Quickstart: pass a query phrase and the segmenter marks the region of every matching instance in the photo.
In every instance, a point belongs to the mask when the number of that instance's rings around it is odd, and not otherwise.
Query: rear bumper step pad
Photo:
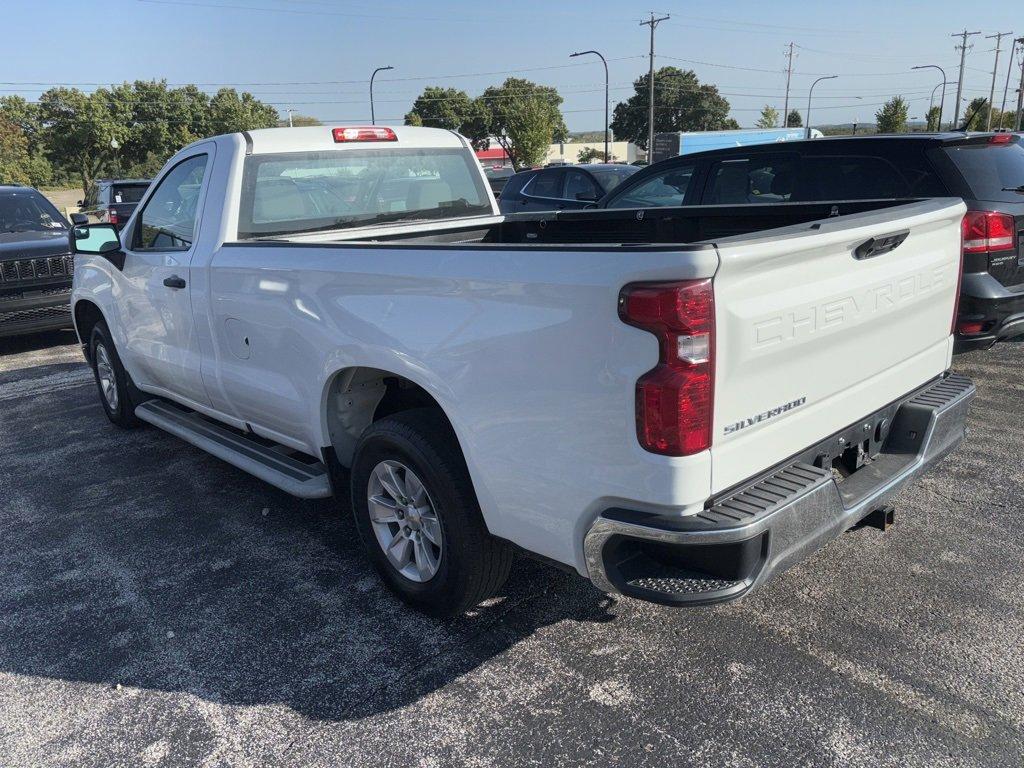
[[[138,418],[170,433],[228,463],[292,495],[302,498],[325,498],[332,494],[327,468],[321,461],[306,463],[286,454],[281,446],[271,445],[257,437],[244,434],[219,425],[190,410],[163,400],[149,400],[138,406],[134,412]]]
[[[726,493],[696,515],[676,516],[617,508],[609,509],[597,518],[585,538],[584,549],[590,577],[598,588],[656,602],[674,605],[696,605],[736,600],[788,567],[800,561],[884,505],[907,484],[947,455],[964,438],[967,413],[976,388],[968,378],[953,374],[937,380],[878,412],[895,414],[881,450],[873,460],[839,483],[830,470],[807,463],[811,448],[799,457]]]

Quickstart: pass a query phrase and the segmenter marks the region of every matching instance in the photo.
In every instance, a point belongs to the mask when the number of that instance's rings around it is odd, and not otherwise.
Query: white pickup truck
[[[170,160],[120,234],[102,223],[75,228],[74,321],[108,416],[118,426],[151,423],[297,497],[348,494],[363,546],[378,572],[403,599],[434,614],[457,614],[499,589],[517,547],[576,570],[601,589],[677,606],[736,600],[860,521],[884,526],[891,519],[890,496],[958,445],[974,385],[949,371],[965,207],[959,199],[567,212],[500,216],[469,143],[455,133],[427,128],[311,127],[224,135],[189,145]]]

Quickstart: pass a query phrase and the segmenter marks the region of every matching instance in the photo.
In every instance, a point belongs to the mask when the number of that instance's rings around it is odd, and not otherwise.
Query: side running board
[[[332,495],[327,469],[324,464],[309,457],[305,462],[294,457],[303,455],[255,436],[245,434],[217,424],[186,408],[161,400],[149,400],[136,407],[135,415],[140,419],[172,434],[224,461],[292,495],[302,498],[324,498]]]

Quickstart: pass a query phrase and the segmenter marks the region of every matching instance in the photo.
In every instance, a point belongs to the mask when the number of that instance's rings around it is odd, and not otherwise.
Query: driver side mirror
[[[119,270],[123,270],[125,257],[117,230],[115,225],[107,223],[77,225],[72,228],[70,240],[71,252],[77,254],[98,255],[107,259]]]
[[[87,215],[82,213],[72,213],[70,216],[70,220],[73,226],[79,226],[84,225],[89,223],[89,219]]]

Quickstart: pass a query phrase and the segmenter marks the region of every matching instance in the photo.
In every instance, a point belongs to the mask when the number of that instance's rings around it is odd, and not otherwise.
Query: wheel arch
[[[75,302],[72,313],[75,329],[87,360],[92,364],[90,342],[93,329],[98,323],[103,322],[109,326],[101,309],[96,303],[88,299],[81,299]]]
[[[446,421],[457,441],[464,460],[466,455],[463,443],[449,412],[442,403],[443,397],[423,383],[416,381],[404,374],[372,366],[350,366],[336,371],[328,377],[323,388],[320,407],[321,431],[326,444],[332,448],[337,461],[344,467],[350,467],[358,440],[367,427],[387,416],[404,411],[421,408],[436,410]]]

